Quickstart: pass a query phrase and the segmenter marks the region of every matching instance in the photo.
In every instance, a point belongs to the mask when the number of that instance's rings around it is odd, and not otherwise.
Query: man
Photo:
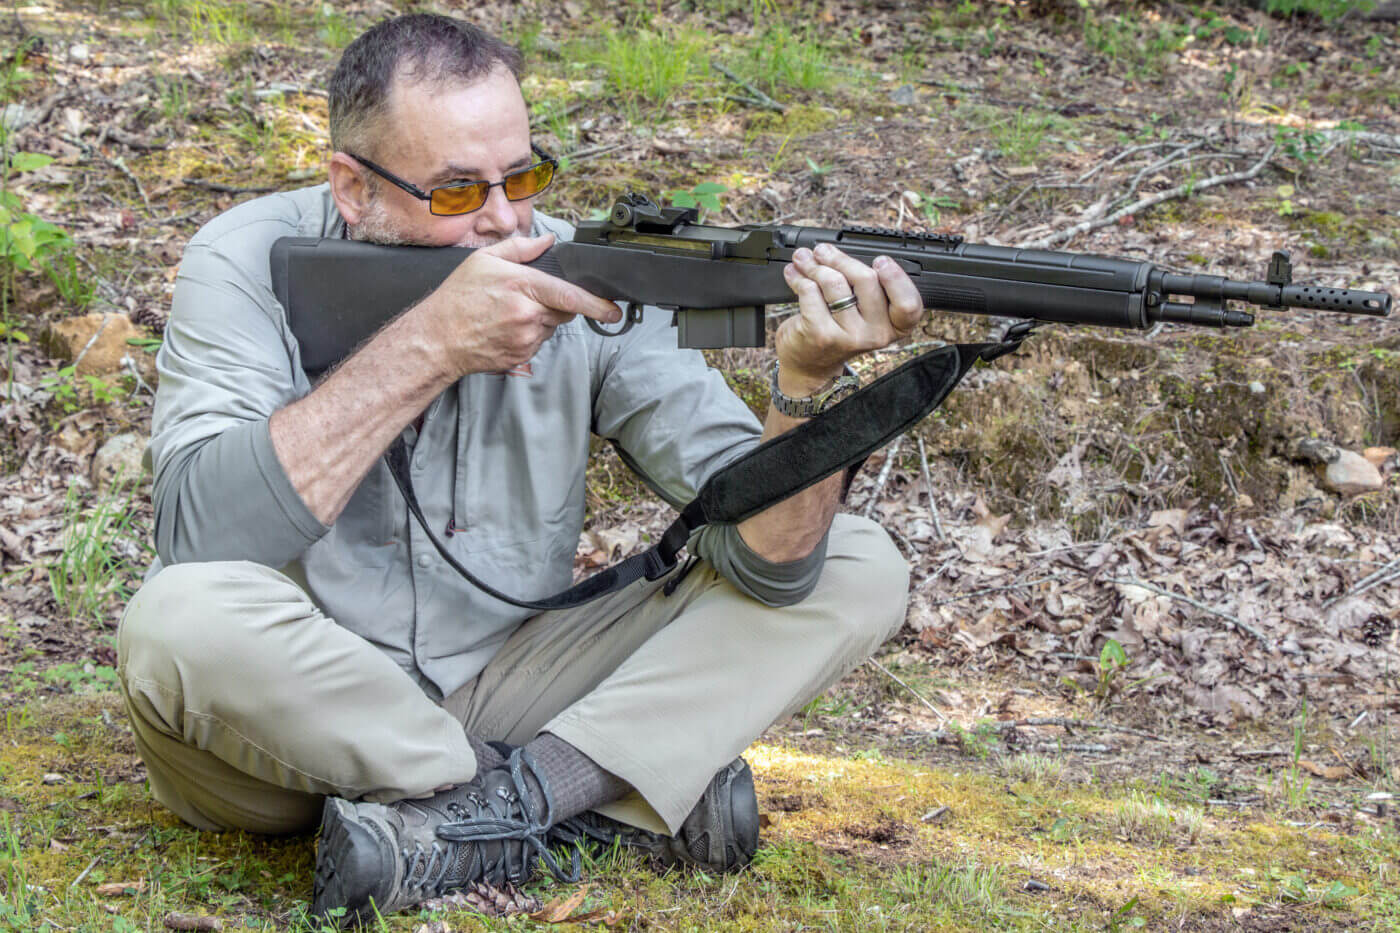
[[[327,185],[247,202],[211,222],[192,239],[183,259],[163,348],[152,441],[158,565],[127,609],[119,635],[120,680],[154,796],[195,827],[288,834],[320,825],[314,911],[347,919],[389,912],[464,884],[525,881],[537,856],[567,877],[548,847],[585,839],[637,846],[661,860],[730,871],[748,862],[757,842],[757,811],[751,776],[739,753],[767,726],[798,708],[875,650],[903,621],[908,569],[878,525],[836,513],[840,479],[836,476],[733,527],[708,527],[692,539],[693,567],[570,611],[531,615],[481,593],[447,568],[422,529],[410,521],[380,455],[398,437],[408,442],[412,478],[429,520],[459,561],[511,596],[536,599],[567,586],[581,525],[589,431],[612,440],[655,490],[676,504],[688,500],[708,476],[767,438],[794,428],[853,356],[910,333],[922,313],[918,293],[892,261],[868,267],[834,250],[795,256],[789,279],[801,310],[778,334],[777,402],[761,427],[695,351],[679,351],[665,315],[653,315],[622,338],[600,338],[578,318],[617,322],[618,306],[523,265],[572,228],[532,210],[554,167],[531,143],[516,51],[477,29],[445,17],[417,13],[380,24],[348,46],[329,87],[333,153]],[[435,292],[393,321],[314,387],[268,281],[268,249],[286,234],[479,248]]]

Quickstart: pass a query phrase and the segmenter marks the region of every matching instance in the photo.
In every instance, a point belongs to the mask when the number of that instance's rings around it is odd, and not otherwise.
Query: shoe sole
[[[373,918],[375,914],[371,899],[373,891],[380,886],[386,866],[382,866],[379,859],[355,858],[338,862],[333,853],[363,854],[378,851],[379,838],[372,831],[354,819],[354,805],[340,798],[326,797],[323,809],[313,886],[312,915],[335,922],[341,928]],[[338,908],[345,908],[338,917],[330,917],[329,912]]]

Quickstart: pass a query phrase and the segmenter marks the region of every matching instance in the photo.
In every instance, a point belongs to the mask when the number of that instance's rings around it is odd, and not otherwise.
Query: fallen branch
[[[1197,182],[1189,182],[1144,198],[1101,218],[1082,222],[1051,236],[1027,243],[1018,244],[1023,248],[1046,249],[1061,245],[1080,234],[1113,224],[1120,219],[1169,200],[1185,197],[1202,190],[1222,185],[1244,181],[1257,177],[1268,163],[1277,149],[1277,145],[1270,145],[1262,157],[1250,168],[1240,172],[1216,176]]]
[[[711,67],[735,84],[747,91],[752,96],[752,100],[747,100],[743,98],[730,98],[739,102],[780,113],[786,113],[786,107],[773,99],[750,83],[737,75],[716,60],[711,60]]]
[[[1327,609],[1347,598],[1359,595],[1375,587],[1391,581],[1400,577],[1400,559],[1396,559],[1370,574],[1344,593],[1323,604],[1323,610]]]
[[[1104,578],[1103,582],[1139,587],[1189,605],[1228,621],[1239,630],[1253,636],[1267,650],[1272,650],[1272,645],[1263,635],[1234,616],[1191,598],[1134,578]]]

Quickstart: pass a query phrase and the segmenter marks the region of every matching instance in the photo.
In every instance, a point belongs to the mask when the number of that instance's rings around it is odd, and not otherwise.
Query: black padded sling
[[[714,474],[651,548],[605,569],[562,592],[537,600],[518,599],[500,592],[473,575],[448,550],[428,526],[412,488],[408,466],[408,450],[400,437],[384,456],[412,514],[443,558],[467,581],[489,595],[510,605],[541,611],[575,607],[644,579],[655,581],[677,567],[677,556],[695,530],[709,523],[735,524],[845,468],[858,469],[867,457],[938,407],[977,360],[990,360],[1016,349],[1030,330],[1030,321],[1015,324],[1000,343],[949,345],[929,351],[874,381],[832,408],[760,446]]]

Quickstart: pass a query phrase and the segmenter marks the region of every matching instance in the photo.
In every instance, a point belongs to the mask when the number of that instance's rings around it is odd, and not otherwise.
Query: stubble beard
[[[346,226],[349,239],[382,245],[394,246],[409,245],[426,245],[416,240],[398,219],[390,215],[381,199],[374,196],[362,212],[358,223]],[[493,245],[506,239],[523,235],[517,230],[506,236],[477,237],[470,236],[453,245],[461,247],[480,248]]]

